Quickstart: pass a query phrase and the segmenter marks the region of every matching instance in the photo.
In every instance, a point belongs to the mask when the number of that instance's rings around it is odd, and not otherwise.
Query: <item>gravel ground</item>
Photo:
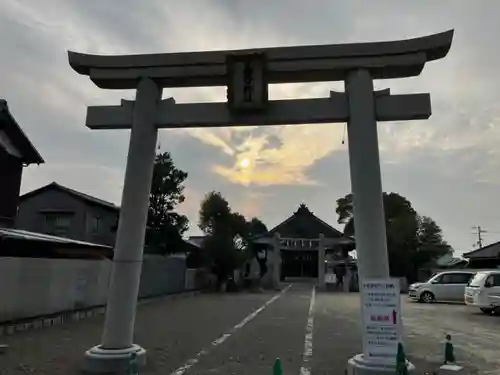
[[[148,363],[143,372],[148,373],[168,374],[180,366],[203,347],[208,345],[217,337],[240,321],[253,310],[259,307],[272,296],[272,294],[202,294],[197,296],[172,300],[160,300],[138,307],[135,342],[148,349]],[[11,336],[0,338],[0,343],[10,345],[5,355],[0,355],[0,371],[1,375],[40,374],[61,375],[78,374],[85,350],[99,343],[104,317],[95,317],[78,322],[21,333]]]
[[[402,296],[402,303],[406,354],[417,367],[419,373],[430,372],[440,366],[444,358],[444,340],[447,333],[451,334],[457,361],[467,369],[469,374],[498,374],[500,369],[500,344],[499,317],[487,316],[475,309],[459,304],[423,304],[407,301],[406,296]],[[320,293],[317,297],[315,320],[314,343],[314,375],[331,373],[330,369],[339,366],[354,354],[361,352],[360,327],[360,306],[358,294],[342,294]]]
[[[460,304],[422,304],[405,301],[403,308],[405,327],[405,332],[414,354],[429,360],[441,360],[443,356],[443,343],[444,337],[448,332],[452,337],[452,342],[454,343],[457,360],[476,367],[477,371],[482,374],[500,374],[500,330],[500,316],[488,316],[476,309]]]
[[[278,356],[281,360],[284,374],[298,374],[302,363],[302,354],[304,350],[304,334],[309,307],[312,287],[308,285],[295,285],[270,305],[252,321],[238,331],[223,344],[215,348],[185,375],[212,374],[227,374],[250,375],[264,374],[271,375],[273,363]]]
[[[179,300],[159,300],[139,308],[137,320],[136,341],[148,350],[148,364],[140,375],[159,374],[170,375],[188,362],[194,365],[177,372],[176,375],[210,374],[271,374],[274,358],[281,357],[285,375],[294,374],[299,375],[302,364],[306,328],[312,285],[296,284],[271,302],[267,303],[276,293],[248,294],[205,294]],[[403,297],[403,311],[407,352],[420,373],[434,369],[442,362],[444,334],[450,333],[456,348],[456,358],[469,368],[469,373],[498,374],[500,369],[500,348],[499,317],[491,317],[461,305],[432,304],[428,305],[409,302]],[[99,342],[103,318],[98,317],[79,322],[0,338],[1,342],[10,345],[6,354],[0,356],[0,373],[4,375],[33,373],[38,374],[64,375],[77,373],[85,350]],[[313,375],[327,374],[344,374],[347,359],[361,350],[360,335],[359,294],[316,293],[314,319],[312,361],[309,366]]]

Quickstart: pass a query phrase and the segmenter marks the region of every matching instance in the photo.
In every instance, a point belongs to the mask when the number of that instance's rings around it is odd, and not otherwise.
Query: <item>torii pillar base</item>
[[[358,354],[348,360],[347,375],[394,375],[396,372],[396,361],[388,359],[382,360],[366,360],[363,354]],[[408,375],[409,374],[415,373],[415,366],[409,362],[407,362]]]
[[[142,367],[146,365],[146,350],[138,345],[134,344],[131,347],[123,349],[104,349],[99,346],[96,346],[86,351],[83,369],[83,373],[95,374],[118,375],[128,375],[130,366],[131,354],[136,353],[137,366]]]

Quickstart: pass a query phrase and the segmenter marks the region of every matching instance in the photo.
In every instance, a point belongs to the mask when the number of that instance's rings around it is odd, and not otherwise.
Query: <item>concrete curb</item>
[[[70,322],[77,322],[92,317],[105,314],[106,306],[97,306],[89,308],[58,314],[52,314],[49,316],[41,316],[31,320],[25,319],[19,322],[14,322],[7,324],[0,324],[0,337],[13,335],[17,333],[48,327],[61,325]],[[191,291],[159,296],[155,296],[142,298],[138,301],[138,306],[147,305],[156,302],[167,300],[172,300],[192,297],[202,292],[203,291],[198,290],[194,291]]]

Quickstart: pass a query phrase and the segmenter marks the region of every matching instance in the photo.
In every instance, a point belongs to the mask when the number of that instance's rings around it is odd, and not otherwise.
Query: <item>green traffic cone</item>
[[[275,360],[273,367],[273,375],[283,375],[283,369],[282,371],[281,361],[279,357]]]
[[[453,345],[451,341],[451,335],[447,333],[446,337],[445,350],[445,355],[444,364],[455,364],[456,362],[454,354],[454,349]]]
[[[398,345],[396,360],[396,375],[407,375],[408,373],[407,363],[406,356],[403,345],[404,344],[400,343]]]
[[[137,358],[137,354],[135,353],[131,353],[130,358],[128,373],[128,375],[137,375],[139,374],[138,367]]]

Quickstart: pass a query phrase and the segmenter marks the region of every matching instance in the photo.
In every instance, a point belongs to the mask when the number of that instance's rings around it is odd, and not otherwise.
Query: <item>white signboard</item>
[[[383,357],[396,358],[398,342],[401,340],[402,332],[400,301],[400,287],[398,279],[367,279],[362,282],[361,288],[362,318],[363,327],[362,328],[364,355],[368,358],[379,358]]]

